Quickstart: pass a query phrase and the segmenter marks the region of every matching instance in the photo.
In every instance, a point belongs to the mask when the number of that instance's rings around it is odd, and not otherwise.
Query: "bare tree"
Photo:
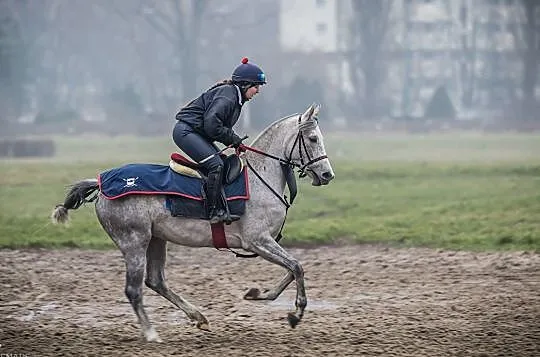
[[[462,0],[460,8],[460,15],[461,35],[460,35],[462,55],[460,59],[460,78],[462,86],[461,104],[466,108],[471,108],[474,96],[475,76],[475,66],[477,50],[476,37],[476,21],[472,21],[470,31],[468,30],[471,14],[471,10],[467,5],[464,0]]]
[[[389,15],[393,0],[352,0],[353,19],[350,28],[350,41],[348,55],[348,61],[350,65],[350,78],[353,85],[358,92],[360,99],[363,104],[364,115],[370,119],[379,114],[377,102],[379,98],[380,91],[386,67],[383,55],[383,48],[388,30],[389,24]]]
[[[140,13],[149,24],[170,43],[175,49],[177,56],[172,62],[176,64],[181,82],[182,94],[184,98],[188,98],[193,97],[196,93],[197,87],[198,65],[198,44],[200,41],[200,32],[203,14],[205,10],[208,0],[170,0],[166,1],[154,0],[147,3],[141,4]]]
[[[527,22],[524,31],[524,36],[526,47],[523,57],[523,78],[522,82],[523,100],[522,114],[527,117],[533,117],[535,112],[536,105],[535,90],[537,84],[540,58],[540,23],[538,23],[536,14],[540,12],[540,3],[536,0],[522,0],[522,4],[524,8]]]
[[[58,0],[50,0],[46,2],[34,2],[27,0],[0,0],[0,57],[2,57],[0,68],[1,77],[11,79],[8,83],[2,83],[0,90],[3,113],[9,112],[8,116],[15,119],[22,115],[25,115],[34,100],[33,94],[39,74],[45,55],[44,47],[42,43],[47,30],[49,20],[54,14],[54,8]],[[1,119],[5,119],[3,114]]]

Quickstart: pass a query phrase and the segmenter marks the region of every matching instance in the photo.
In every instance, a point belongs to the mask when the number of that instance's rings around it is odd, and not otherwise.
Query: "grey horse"
[[[294,115],[278,120],[267,127],[250,145],[260,153],[248,151],[243,155],[252,170],[260,175],[249,174],[250,199],[246,202],[246,211],[240,220],[225,227],[226,241],[230,248],[241,248],[256,254],[268,261],[284,267],[288,272],[274,287],[265,290],[252,288],[243,297],[250,300],[275,300],[292,281],[296,281],[296,310],[288,314],[289,325],[294,328],[302,318],[307,302],[304,284],[304,273],[301,264],[276,242],[276,237],[280,232],[286,216],[287,208],[283,199],[286,185],[286,179],[280,161],[287,161],[311,178],[313,186],[327,185],[335,176],[326,152],[317,118],[319,110],[319,105],[312,105],[301,115]],[[143,305],[143,283],[181,309],[200,329],[209,330],[209,323],[205,316],[193,305],[168,287],[164,277],[164,267],[166,259],[167,242],[193,247],[213,247],[209,222],[204,220],[173,217],[164,205],[165,196],[130,195],[121,199],[109,200],[100,194],[97,179],[87,179],[75,183],[67,195],[64,203],[55,207],[52,214],[53,223],[65,223],[68,219],[68,209],[76,209],[93,194],[97,195],[96,214],[101,225],[122,252],[126,266],[125,292],[140,322],[144,338],[148,341],[161,341],[156,331],[149,321]]]

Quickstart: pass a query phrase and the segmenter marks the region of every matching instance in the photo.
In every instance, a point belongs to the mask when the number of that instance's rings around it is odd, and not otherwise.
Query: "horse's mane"
[[[292,117],[294,117],[299,115],[301,114],[295,113],[282,118],[275,121],[270,124],[262,131],[258,134],[258,136],[251,142],[253,143],[257,142],[261,136],[262,136],[268,131],[278,124]]]

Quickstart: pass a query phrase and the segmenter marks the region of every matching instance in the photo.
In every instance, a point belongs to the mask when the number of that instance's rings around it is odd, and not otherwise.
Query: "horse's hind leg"
[[[145,267],[145,246],[138,246],[130,246],[130,248],[126,250],[122,250],[124,256],[126,267],[126,280],[125,293],[129,300],[138,318],[144,336],[147,341],[161,342],[161,340],[153,326],[152,326],[144,309],[143,302],[143,283]],[[130,234],[128,239],[135,239],[134,234]]]
[[[132,307],[138,318],[144,337],[147,341],[151,341],[162,342],[154,328],[149,321],[143,305],[143,282],[146,263],[145,255],[151,236],[151,230],[152,224],[149,218],[145,215],[135,199],[128,199],[120,201],[99,198],[96,204],[96,212],[98,220],[104,229],[115,243],[123,255],[126,267],[126,274],[125,293]]]
[[[165,281],[164,271],[164,267],[166,259],[167,250],[166,246],[167,242],[158,238],[153,237],[150,242],[146,252],[147,268],[147,276],[145,282],[147,286],[168,300],[186,313],[186,314],[192,321],[196,321],[198,329],[209,330],[209,325],[207,320],[197,308],[183,298],[172,291],[167,285]]]

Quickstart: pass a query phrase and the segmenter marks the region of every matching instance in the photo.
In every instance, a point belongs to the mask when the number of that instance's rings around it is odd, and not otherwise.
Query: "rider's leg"
[[[196,133],[185,123],[179,122],[175,127],[173,134],[173,138],[175,142],[184,153],[191,157],[195,161],[200,163],[208,177],[207,182],[207,205],[209,209],[210,223],[216,223],[230,220],[225,211],[221,202],[222,181],[223,161],[219,155],[215,155],[203,163],[201,161],[218,152],[218,149],[212,144]],[[240,218],[235,216],[232,220]]]
[[[208,170],[207,189],[207,200],[209,211],[210,223],[217,223],[225,220],[227,214],[220,203],[221,195],[222,178],[223,164],[221,158],[214,159],[215,157],[204,163]]]
[[[199,162],[209,156],[218,152],[220,150],[214,144],[197,133],[187,124],[182,122],[177,122],[173,131],[173,139],[176,145],[187,155],[196,162]]]
[[[239,216],[230,214],[227,209],[222,185],[223,179],[223,160],[217,155],[204,163],[204,164],[208,172],[207,187],[207,201],[209,209],[210,223],[212,224],[222,222],[229,224],[241,218]]]

